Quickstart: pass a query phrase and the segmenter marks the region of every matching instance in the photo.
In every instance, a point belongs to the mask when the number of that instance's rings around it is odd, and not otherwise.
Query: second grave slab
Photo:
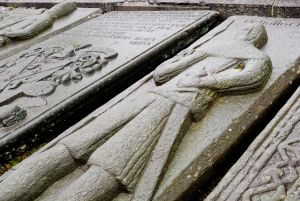
[[[90,20],[70,30],[35,45],[29,49],[21,52],[4,60],[0,61],[0,133],[0,158],[9,158],[11,152],[19,147],[15,144],[27,146],[26,142],[49,136],[45,134],[58,127],[65,128],[69,120],[76,117],[80,112],[106,100],[133,80],[150,71],[160,62],[188,44],[207,31],[217,16],[217,12],[207,11],[174,12],[110,12]]]

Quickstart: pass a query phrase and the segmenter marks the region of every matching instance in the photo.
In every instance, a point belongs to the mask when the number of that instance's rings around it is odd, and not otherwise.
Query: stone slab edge
[[[209,201],[218,200],[219,195],[226,189],[232,179],[233,175],[235,175],[239,174],[240,169],[244,166],[244,162],[249,161],[249,160],[254,153],[254,151],[260,147],[264,142],[267,138],[271,136],[274,130],[285,117],[285,116],[291,109],[291,108],[295,107],[294,103],[300,100],[300,87],[298,87],[298,88],[291,98],[288,101],[281,109],[272,120],[260,134],[251,144],[239,160],[231,168],[211,193],[206,197],[205,201]]]

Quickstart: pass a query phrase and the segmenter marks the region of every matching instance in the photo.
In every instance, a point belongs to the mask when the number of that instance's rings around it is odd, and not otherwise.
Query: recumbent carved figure
[[[6,178],[0,185],[0,200],[6,201],[19,200],[31,200],[36,198],[52,184],[73,171],[80,164],[86,164],[88,168],[86,172],[59,195],[55,200],[111,200],[123,191],[132,194],[132,200],[155,200],[155,193],[165,172],[177,146],[192,123],[199,121],[205,116],[208,110],[219,96],[238,93],[246,93],[261,88],[268,79],[271,73],[271,62],[269,57],[259,49],[267,43],[267,34],[264,26],[254,24],[248,26],[240,32],[236,38],[220,45],[210,42],[194,49],[190,48],[181,52],[176,56],[157,67],[153,74],[153,79],[158,86],[148,92],[146,96],[137,98],[136,104],[121,103],[102,114],[92,122],[63,139],[51,148],[32,157],[21,164],[18,169]]]

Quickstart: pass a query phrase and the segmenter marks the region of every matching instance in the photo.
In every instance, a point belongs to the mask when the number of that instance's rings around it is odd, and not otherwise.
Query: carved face
[[[249,26],[248,26],[238,33],[238,37],[240,40],[247,41],[251,42],[255,47],[260,48],[266,43],[267,39],[267,34],[266,30],[264,26],[259,24],[254,24]]]

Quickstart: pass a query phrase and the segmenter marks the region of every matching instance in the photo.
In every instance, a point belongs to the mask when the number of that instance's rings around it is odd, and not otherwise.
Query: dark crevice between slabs
[[[235,143],[221,158],[221,159],[216,162],[205,175],[205,179],[203,176],[200,181],[195,182],[192,188],[185,192],[185,194],[178,200],[183,201],[201,201],[205,199],[208,195],[217,185],[229,170],[239,159],[242,156],[249,146],[254,140],[263,130],[270,122],[275,116],[282,107],[283,107],[300,85],[300,78],[297,78],[288,88],[284,90],[284,91],[277,100],[273,102],[272,106],[268,108],[266,112],[265,112],[260,116],[260,120],[254,123],[247,131],[248,134],[245,135],[240,139],[238,139],[238,143]],[[250,130],[251,134],[249,134]]]
[[[49,142],[70,127],[85,117],[96,109],[127,88],[144,76],[148,74],[156,68],[159,64],[178,53],[181,50],[187,47],[197,39],[215,26],[220,23],[218,18],[201,25],[204,27],[200,29],[196,27],[188,31],[186,35],[176,42],[165,47],[159,55],[154,54],[149,57],[146,63],[135,63],[129,68],[135,69],[126,75],[122,74],[114,76],[110,83],[105,85],[107,87],[99,87],[95,90],[91,90],[80,98],[81,100],[72,101],[72,104],[67,105],[58,113],[44,120],[44,123],[31,129],[26,135],[21,135],[16,141],[8,143],[5,149],[0,150],[0,175],[1,175],[24,159],[33,153],[43,145]]]

